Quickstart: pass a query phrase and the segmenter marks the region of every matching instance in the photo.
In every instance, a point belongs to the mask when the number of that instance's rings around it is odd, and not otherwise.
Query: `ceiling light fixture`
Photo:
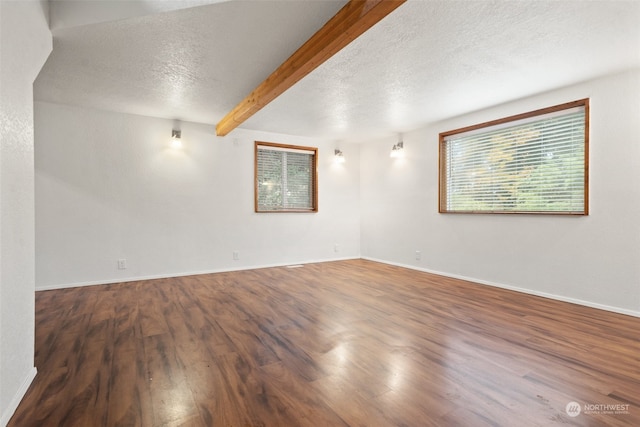
[[[181,132],[182,131],[173,129],[172,131],[171,138],[171,147],[174,148],[182,148]]]
[[[403,142],[401,139],[399,142],[394,145],[393,146],[390,155],[390,157],[394,158],[398,158],[403,156],[404,151]]]
[[[342,151],[338,149],[335,149],[334,152],[334,162],[337,163],[343,163],[345,162],[345,158],[344,155]]]

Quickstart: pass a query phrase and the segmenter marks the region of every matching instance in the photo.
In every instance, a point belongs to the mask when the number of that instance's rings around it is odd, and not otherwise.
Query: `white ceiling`
[[[640,67],[640,1],[430,1],[410,0],[243,124],[241,128],[360,142],[418,128],[425,124],[623,70]],[[347,2],[330,0],[229,0],[138,0],[134,1],[56,0],[50,6],[55,49],[35,83],[35,99],[149,116],[215,124]]]

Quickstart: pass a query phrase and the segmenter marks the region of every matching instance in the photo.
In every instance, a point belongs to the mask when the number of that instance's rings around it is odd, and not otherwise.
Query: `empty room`
[[[0,427],[99,426],[639,426],[640,422],[640,1],[373,0],[1,0],[0,9]]]

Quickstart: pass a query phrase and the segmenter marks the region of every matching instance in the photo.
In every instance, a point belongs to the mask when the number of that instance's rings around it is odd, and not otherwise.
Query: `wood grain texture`
[[[640,426],[640,319],[363,260],[309,264],[299,269],[276,268],[36,292],[36,365],[39,373],[10,422],[10,427],[53,426],[549,426]],[[609,414],[602,409],[570,418],[565,409],[570,401],[593,405],[621,404],[625,413]]]
[[[225,116],[219,122],[216,126],[216,132],[218,136],[225,136],[242,123],[346,46],[406,1],[407,0],[350,0],[347,4],[257,87]]]

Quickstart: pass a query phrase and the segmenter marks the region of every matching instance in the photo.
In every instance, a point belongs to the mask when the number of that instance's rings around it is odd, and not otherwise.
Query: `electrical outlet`
[[[421,260],[421,251],[415,251],[415,259],[417,260]]]
[[[340,248],[339,244],[337,242],[334,246],[334,252],[339,252]]]
[[[127,268],[127,263],[126,259],[118,259],[117,264],[119,270],[123,270]]]
[[[234,252],[233,250],[233,260],[239,260],[239,251],[235,250]]]

